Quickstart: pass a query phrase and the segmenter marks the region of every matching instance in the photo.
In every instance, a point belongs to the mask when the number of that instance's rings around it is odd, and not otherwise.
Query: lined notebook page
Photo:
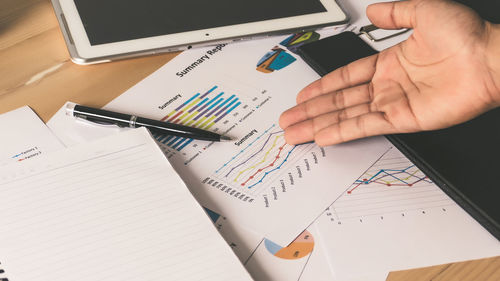
[[[57,280],[72,281],[87,280],[250,280],[249,276],[170,165],[145,129],[138,129],[121,133],[87,144],[46,155],[19,165],[7,165],[0,172],[0,261],[10,281]]]

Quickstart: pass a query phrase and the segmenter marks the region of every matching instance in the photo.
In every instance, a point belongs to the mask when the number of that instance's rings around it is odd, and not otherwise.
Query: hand
[[[280,126],[284,129],[287,143],[296,144],[314,140],[320,146],[329,145],[364,137],[376,135],[438,129],[454,125],[470,119],[488,110],[500,105],[500,27],[484,21],[472,10],[457,3],[443,0],[413,0],[397,2],[380,3],[369,6],[366,13],[375,26],[387,29],[413,28],[413,33],[407,40],[376,55],[361,59],[334,71],[307,86],[298,94],[296,106],[284,112],[280,118]]]

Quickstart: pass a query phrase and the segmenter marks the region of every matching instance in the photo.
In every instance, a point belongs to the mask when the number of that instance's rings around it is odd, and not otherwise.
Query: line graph
[[[274,158],[273,162],[272,162],[263,168],[259,169],[244,182],[240,185],[244,186],[251,180],[255,178],[259,174],[263,172],[264,173],[259,180],[254,183],[253,184],[248,186],[249,189],[263,182],[264,179],[271,173],[280,169],[285,163],[288,159],[290,155],[296,147],[292,147],[292,148],[287,154],[284,160],[276,167],[268,171],[265,171],[266,169],[271,168],[275,165],[276,161],[280,158],[279,154],[280,154],[282,150],[285,145],[281,147],[280,146],[280,151],[276,157]]]
[[[242,170],[238,172],[238,174],[235,179],[235,181],[237,181],[239,177],[247,171],[252,170],[259,166],[259,165],[263,164],[268,160],[270,152],[278,145],[276,143],[281,136],[282,135],[280,135],[275,138],[274,142],[264,155],[262,159],[255,164]],[[267,168],[270,167],[274,166],[275,162],[280,158],[280,155],[283,149],[286,145],[287,144],[284,144],[278,148],[278,154],[275,156],[273,161],[267,166],[262,169],[260,169],[254,174],[250,177],[253,177],[258,173]],[[244,160],[243,164],[249,161],[255,155],[257,155],[257,153],[245,160]],[[230,173],[229,173],[225,176],[229,176]],[[236,168],[234,167],[233,167],[232,171]],[[262,151],[264,147],[264,145],[261,150]],[[241,164],[237,165],[241,167]]]
[[[294,150],[295,146],[288,145],[285,140],[283,131],[279,130],[267,134],[263,143],[259,145],[257,151],[253,152],[247,157],[243,156],[235,162],[235,166],[230,166],[229,171],[225,173],[224,178],[234,184],[250,189],[263,182],[266,177],[270,174],[282,168]]]
[[[265,146],[273,134],[276,134],[280,132],[274,132],[276,133],[269,134],[269,136],[264,144],[263,144],[261,149],[245,160],[239,164],[231,168],[231,170],[224,177],[228,177],[234,170],[243,165],[249,161],[255,156],[257,155],[264,150]],[[238,173],[235,180],[237,180],[241,174],[243,174],[245,171],[250,170],[256,167],[256,166],[265,162],[270,152],[276,145],[277,140],[281,136],[277,136],[271,148],[264,154],[264,158],[262,158],[262,160],[256,164],[245,169],[244,169]],[[284,145],[280,147],[280,153],[284,146]],[[279,153],[278,156],[279,158]]]
[[[259,182],[260,182],[271,172],[276,169],[279,169],[287,159],[293,149],[288,152],[287,156],[280,165],[276,168],[270,171],[266,171],[267,169],[275,166],[276,162],[280,159],[280,155],[287,144],[285,143],[279,146],[277,154],[273,156],[271,154],[274,149],[278,146],[278,142],[284,137],[281,130],[270,134],[260,149],[248,158],[244,160],[239,164],[232,168],[224,177],[229,177],[232,171],[248,162],[260,153],[264,151],[264,147],[266,150],[261,159],[252,165],[239,171],[235,177],[233,182],[238,182],[239,178],[243,175],[248,171],[255,171],[254,173],[247,177],[247,179],[241,183],[241,186],[246,186],[248,182],[256,178],[259,174],[264,173],[264,175]],[[272,141],[270,147],[266,148],[266,146],[269,141],[273,136],[274,134],[274,141]],[[270,158],[273,161],[267,164],[266,164]],[[248,186],[248,188],[252,188],[255,184]]]
[[[431,183],[427,176],[423,175],[423,174],[415,165],[411,164],[411,165],[403,169],[381,169],[371,176],[369,172],[364,174],[362,179],[357,179],[355,182],[353,187],[346,192],[350,194],[361,185],[378,184],[388,186],[400,186],[411,187],[420,182],[424,182]]]
[[[296,146],[287,144],[284,137],[284,132],[278,128],[276,124],[272,124],[233,156],[215,171],[214,177],[241,191],[255,195],[266,191],[270,184],[275,182],[279,178],[288,170],[288,164],[296,161],[314,148],[314,145],[310,144]]]
[[[336,220],[355,219],[359,220],[369,216],[378,216],[382,217],[392,214],[404,214],[410,211],[424,211],[429,208],[443,208],[454,204],[452,200],[442,191],[421,171],[403,155],[397,149],[392,148],[377,161],[347,189],[343,195],[336,201],[331,206],[328,213]]]
[[[245,148],[241,150],[234,156],[228,161],[223,164],[224,165],[214,172],[218,173],[224,168],[237,158],[239,156],[252,146],[256,142],[258,141],[271,130],[277,126],[274,123],[272,126],[267,129],[260,135],[248,144]],[[228,176],[232,171],[240,166],[245,164],[245,163],[256,155],[263,150],[268,141],[272,134],[269,134],[269,135],[261,149],[256,152],[245,161],[231,168],[231,169],[226,176]]]

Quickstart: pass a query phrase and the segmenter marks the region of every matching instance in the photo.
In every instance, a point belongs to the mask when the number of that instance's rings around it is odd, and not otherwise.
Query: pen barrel
[[[157,120],[126,114],[115,112],[79,105],[75,105],[72,111],[74,116],[85,119],[92,122],[102,124],[113,124],[122,127],[145,127],[152,133],[166,135],[210,141],[221,141],[221,136],[215,133],[196,128],[186,126],[178,124],[165,122]]]
[[[104,110],[80,105],[76,105],[73,109],[73,117],[81,118],[94,123],[101,124],[112,124],[117,125],[121,127],[129,127],[130,123],[131,115]]]
[[[135,121],[136,127],[145,127],[152,133],[190,138],[201,140],[216,141],[220,141],[220,135],[212,132],[196,128],[186,126],[178,124],[160,121],[141,117],[137,117]]]

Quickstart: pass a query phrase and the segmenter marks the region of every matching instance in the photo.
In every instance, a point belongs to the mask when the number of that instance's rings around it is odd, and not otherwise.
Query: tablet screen
[[[81,18],[91,45],[96,45],[150,37],[203,29],[275,19],[280,18],[326,12],[325,8],[319,0],[221,0],[207,1],[179,0],[175,1],[159,0],[74,0],[76,6]]]

